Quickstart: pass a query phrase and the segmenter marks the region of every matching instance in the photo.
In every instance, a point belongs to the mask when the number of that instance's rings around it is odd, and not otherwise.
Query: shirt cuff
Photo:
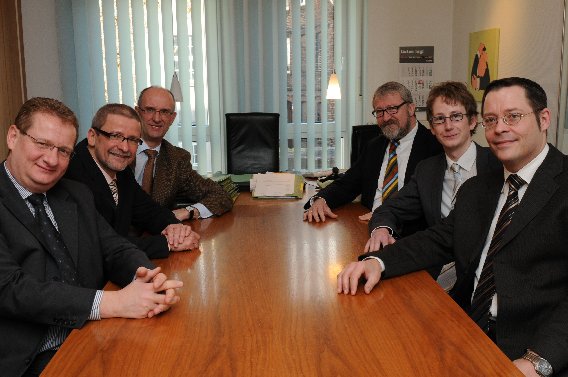
[[[393,236],[394,232],[393,229],[387,226],[377,226],[371,231],[370,236],[372,237],[373,234],[377,229],[384,228],[388,230],[390,235]]]
[[[201,203],[196,203],[191,206],[195,208],[199,211],[199,218],[205,219],[206,218],[212,217],[214,214],[210,211]]]
[[[97,290],[94,299],[90,315],[88,319],[89,320],[99,320],[101,319],[100,314],[100,309],[101,299],[102,301],[103,290]]]
[[[381,272],[384,272],[385,270],[385,266],[383,261],[379,258],[375,256],[368,256],[363,259],[363,261],[371,259],[377,260],[379,263],[381,267]]]

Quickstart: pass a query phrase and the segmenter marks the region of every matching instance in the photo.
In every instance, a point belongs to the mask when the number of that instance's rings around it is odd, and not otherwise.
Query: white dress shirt
[[[471,141],[470,145],[463,155],[456,161],[454,161],[446,154],[447,167],[445,171],[442,194],[441,209],[442,218],[446,218],[453,207],[454,197],[455,193],[454,192],[455,179],[453,171],[451,169],[452,164],[457,163],[460,167],[461,182],[462,184],[468,179],[477,175],[476,160],[476,156],[477,152],[475,143]]]

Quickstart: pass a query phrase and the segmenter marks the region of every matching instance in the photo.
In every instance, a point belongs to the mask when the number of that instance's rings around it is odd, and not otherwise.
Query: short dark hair
[[[510,77],[508,78],[504,78],[493,81],[488,85],[484,92],[482,99],[482,114],[483,114],[486,96],[491,92],[507,87],[518,86],[524,89],[527,100],[528,100],[533,112],[537,113],[547,107],[547,95],[543,88],[537,83],[527,78],[515,77]],[[536,120],[540,123],[538,115]]]
[[[384,84],[377,88],[373,96],[372,102],[374,102],[376,98],[384,96],[391,93],[398,93],[402,99],[404,101],[408,103],[413,103],[412,95],[408,88],[401,84],[397,82],[392,81]]]
[[[74,127],[76,132],[75,141],[76,142],[78,135],[78,121],[73,111],[64,104],[56,99],[41,97],[35,97],[26,101],[21,107],[15,119],[15,126],[22,132],[27,132],[32,125],[31,120],[32,116],[36,113],[45,113],[56,117],[63,121],[63,123],[69,124]]]
[[[173,94],[170,90],[160,86],[151,86],[146,88],[141,91],[138,98],[137,105],[138,107],[142,107],[141,106],[142,99],[145,93],[150,89],[160,89],[164,90],[169,93],[172,99],[174,106],[175,107],[175,98]],[[171,110],[175,111],[175,108],[174,109]]]
[[[141,125],[141,120],[139,114],[131,107],[127,105],[123,104],[111,103],[103,106],[97,111],[92,120],[91,128],[96,129],[101,129],[103,125],[104,125],[109,114],[120,115],[124,116],[128,118],[136,120]]]
[[[432,108],[434,103],[437,98],[441,98],[444,103],[453,105],[460,104],[464,106],[467,116],[469,122],[478,114],[477,109],[477,105],[475,99],[464,83],[453,81],[446,81],[433,86],[429,93],[426,104],[426,109],[427,119],[430,120],[433,115],[433,110]],[[470,133],[474,134],[477,126]]]

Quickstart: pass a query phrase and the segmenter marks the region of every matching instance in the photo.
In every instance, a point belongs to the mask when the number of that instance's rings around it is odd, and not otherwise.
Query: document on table
[[[267,173],[265,174],[255,174],[251,181],[251,187],[253,191],[252,197],[275,198],[279,198],[302,197],[303,191],[303,178],[294,174],[288,173]]]

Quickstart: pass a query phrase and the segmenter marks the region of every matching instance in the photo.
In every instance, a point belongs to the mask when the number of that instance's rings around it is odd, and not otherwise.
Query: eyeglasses
[[[167,109],[163,109],[159,110],[151,107],[143,108],[139,107],[140,110],[144,113],[148,115],[153,117],[155,113],[159,114],[161,118],[170,116],[175,112]]]
[[[385,112],[386,112],[391,115],[393,115],[397,114],[400,108],[409,102],[405,101],[400,104],[401,105],[395,106],[390,106],[384,109],[376,109],[370,113],[374,116],[374,117],[379,118],[383,117]]]
[[[493,129],[497,124],[500,119],[508,126],[513,126],[517,124],[526,116],[531,114],[540,112],[540,110],[534,111],[523,114],[519,113],[511,113],[507,114],[500,118],[495,116],[487,116],[482,118],[482,126],[486,129]]]
[[[451,122],[456,122],[461,121],[466,114],[462,113],[453,113],[448,116],[438,115],[440,116],[432,116],[430,119],[430,123],[436,125],[446,124],[446,119],[450,119]]]
[[[37,139],[23,131],[20,130],[19,132],[24,135],[30,138],[39,150],[52,150],[56,148],[59,156],[66,159],[70,159],[74,155],[74,151],[68,148],[54,145],[46,141],[39,139]]]
[[[142,145],[143,141],[139,138],[133,137],[126,137],[120,134],[116,133],[110,133],[100,129],[96,128],[94,128],[95,132],[104,136],[108,138],[109,140],[120,143],[126,140],[129,144],[134,146]]]

